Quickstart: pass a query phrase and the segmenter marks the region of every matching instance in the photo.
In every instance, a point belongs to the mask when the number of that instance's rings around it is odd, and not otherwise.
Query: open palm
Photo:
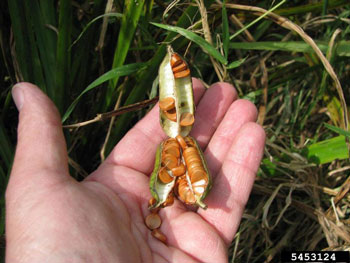
[[[104,163],[80,184],[70,177],[68,171],[67,153],[59,116],[51,101],[36,87],[27,83],[23,83],[14,88],[13,94],[20,113],[17,148],[13,167],[6,195],[7,216],[6,221],[7,247],[6,256],[7,262],[227,262],[227,249],[237,229],[255,177],[262,155],[265,136],[262,128],[254,123],[257,114],[254,105],[244,100],[237,100],[235,91],[231,85],[223,83],[215,84],[205,92],[203,86],[194,78],[193,82],[197,104],[196,121],[191,135],[197,139],[204,152],[214,182],[212,190],[204,202],[209,206],[207,210],[189,210],[179,201],[159,212],[162,219],[161,231],[167,236],[167,246],[153,237],[144,223],[144,219],[149,213],[147,206],[151,196],[148,184],[154,161],[157,145],[166,138],[159,124],[158,107],[154,107],[119,143]]]

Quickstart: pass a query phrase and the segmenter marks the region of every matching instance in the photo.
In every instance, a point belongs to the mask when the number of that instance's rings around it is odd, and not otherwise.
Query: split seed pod
[[[160,120],[161,126],[166,134],[170,137],[174,138],[178,135],[187,136],[191,130],[194,122],[194,114],[195,108],[193,96],[192,82],[188,65],[178,54],[174,52],[170,46],[168,46],[167,53],[159,69],[159,90]]]
[[[180,200],[186,204],[191,205],[196,205],[206,210],[207,206],[203,201],[209,192],[211,188],[212,184],[211,178],[203,153],[195,139],[189,136],[185,137],[185,141],[188,141],[186,149],[183,152],[183,159],[186,164],[186,171],[185,175],[180,177],[176,182],[175,188],[175,192],[177,196]]]
[[[178,152],[174,149],[178,149],[180,152],[180,147],[175,139],[169,139],[164,141],[159,145],[157,149],[154,169],[151,176],[150,183],[150,187],[151,193],[156,202],[149,203],[149,209],[154,209],[159,207],[164,204],[165,207],[169,202],[169,197],[172,193],[175,183],[176,178],[170,170],[177,166],[180,161],[180,156],[176,157]]]

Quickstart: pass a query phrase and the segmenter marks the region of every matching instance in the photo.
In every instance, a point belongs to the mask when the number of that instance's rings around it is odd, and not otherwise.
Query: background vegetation
[[[193,76],[201,79],[209,85],[219,80],[233,83],[241,96],[254,102],[259,110],[259,122],[266,130],[267,142],[263,161],[239,230],[230,248],[229,259],[233,262],[278,262],[281,250],[350,250],[350,199],[348,193],[350,189],[350,170],[348,144],[348,110],[345,103],[350,97],[350,26],[350,5],[348,0],[298,0],[226,1],[153,1],[127,0],[123,1],[97,0],[86,1],[54,0],[9,0],[0,2],[0,42],[2,54],[0,62],[0,133],[1,247],[4,248],[4,193],[11,167],[16,141],[17,112],[11,98],[11,87],[18,81],[34,82],[51,97],[62,114],[64,124],[79,123],[93,118],[98,114],[157,96],[157,69],[165,53],[165,44],[169,43],[188,60]],[[108,120],[79,128],[65,129],[69,152],[71,174],[79,180],[95,169],[118,141],[150,108],[144,108]]]

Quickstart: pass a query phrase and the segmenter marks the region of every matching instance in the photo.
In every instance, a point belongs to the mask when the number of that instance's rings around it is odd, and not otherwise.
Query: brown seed
[[[149,202],[149,206],[153,206],[156,202],[156,200],[153,196],[149,201],[148,204]]]
[[[185,70],[180,72],[174,73],[174,77],[175,79],[179,78],[183,78],[186,77],[190,75],[190,71],[188,68]]]
[[[187,148],[187,145],[183,137],[179,135],[177,135],[176,138],[177,141],[180,145],[183,151],[184,150]]]
[[[193,147],[195,147],[195,143],[194,142],[191,138],[187,136],[187,137],[184,138],[184,139],[188,146]]]
[[[161,219],[157,213],[152,213],[150,214],[146,217],[145,222],[146,226],[151,230],[159,228],[161,224]]]
[[[167,146],[163,148],[163,151],[165,155],[166,153],[169,154],[173,155],[177,158],[181,157],[180,156],[180,151],[179,147],[171,145],[169,146]]]
[[[165,145],[169,143],[176,143],[177,142],[175,138],[170,138],[166,140],[165,139],[164,145]]]
[[[172,192],[168,195],[168,196],[166,200],[162,205],[163,207],[170,206],[174,203],[174,196]]]
[[[194,147],[188,147],[183,151],[183,155],[185,159],[193,155],[197,155],[197,149]]]
[[[185,175],[186,169],[183,163],[180,163],[180,165],[176,167],[171,169],[173,176],[177,176],[175,177],[182,176],[184,173]]]
[[[159,101],[159,106],[162,111],[168,111],[174,108],[175,108],[175,102],[174,98],[170,97],[167,97]]]
[[[180,118],[180,125],[183,126],[189,126],[193,124],[195,120],[194,117],[194,115],[188,112],[187,113],[183,113]]]
[[[176,53],[174,53],[171,58],[171,59],[170,63],[172,68],[177,66],[183,62],[182,58]]]
[[[183,71],[187,69],[187,64],[186,66],[185,62],[183,62],[177,66],[173,67],[172,69],[173,73],[177,73]]]
[[[196,169],[191,172],[190,177],[191,183],[193,184],[199,181],[203,180],[207,181],[207,175],[205,171],[201,168],[197,169]]]
[[[174,178],[170,176],[168,172],[167,172],[165,168],[162,168],[159,173],[159,179],[165,184],[172,182]]]
[[[170,154],[164,154],[162,157],[162,162],[163,166],[165,166],[169,169],[171,169],[177,166],[178,166],[178,160],[174,155]]]
[[[176,108],[174,108],[168,111],[164,111],[165,116],[170,120],[176,122],[177,120],[176,112]]]
[[[180,178],[182,179],[177,181],[179,181],[177,192],[180,199],[181,200],[186,204],[194,204],[196,201],[195,197],[192,191],[187,182],[186,178],[184,177],[185,178]]]
[[[194,173],[192,172],[199,169],[203,170],[203,166],[201,161],[199,160],[195,160],[197,161],[191,162],[191,163],[187,165],[187,168],[190,173]]]
[[[154,229],[154,231],[153,229],[151,233],[152,235],[152,236],[156,238],[165,244],[166,244],[166,242],[167,240],[165,235],[158,229]]]

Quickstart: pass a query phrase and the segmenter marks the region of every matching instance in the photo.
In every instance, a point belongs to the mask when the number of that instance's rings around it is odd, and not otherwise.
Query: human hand
[[[167,246],[155,239],[144,223],[144,219],[149,213],[147,208],[150,197],[149,184],[149,176],[153,168],[156,149],[159,143],[166,138],[160,126],[158,107],[154,107],[118,144],[106,160],[100,167],[82,182],[76,182],[68,173],[68,157],[59,114],[51,101],[34,85],[26,83],[17,84],[12,92],[19,111],[18,142],[12,171],[6,194],[6,236],[7,240],[6,257],[7,262],[182,262],[227,262],[227,248],[234,236],[250,193],[263,152],[265,136],[263,129],[255,123],[257,112],[253,104],[245,100],[237,100],[237,96],[232,86],[225,83],[215,84],[204,93],[204,88],[198,80],[192,79],[197,103],[196,120],[191,135],[196,138],[203,150],[214,181],[211,192],[204,201],[208,206],[208,210],[188,211],[179,200],[159,212],[162,219],[161,231],[167,236]]]

